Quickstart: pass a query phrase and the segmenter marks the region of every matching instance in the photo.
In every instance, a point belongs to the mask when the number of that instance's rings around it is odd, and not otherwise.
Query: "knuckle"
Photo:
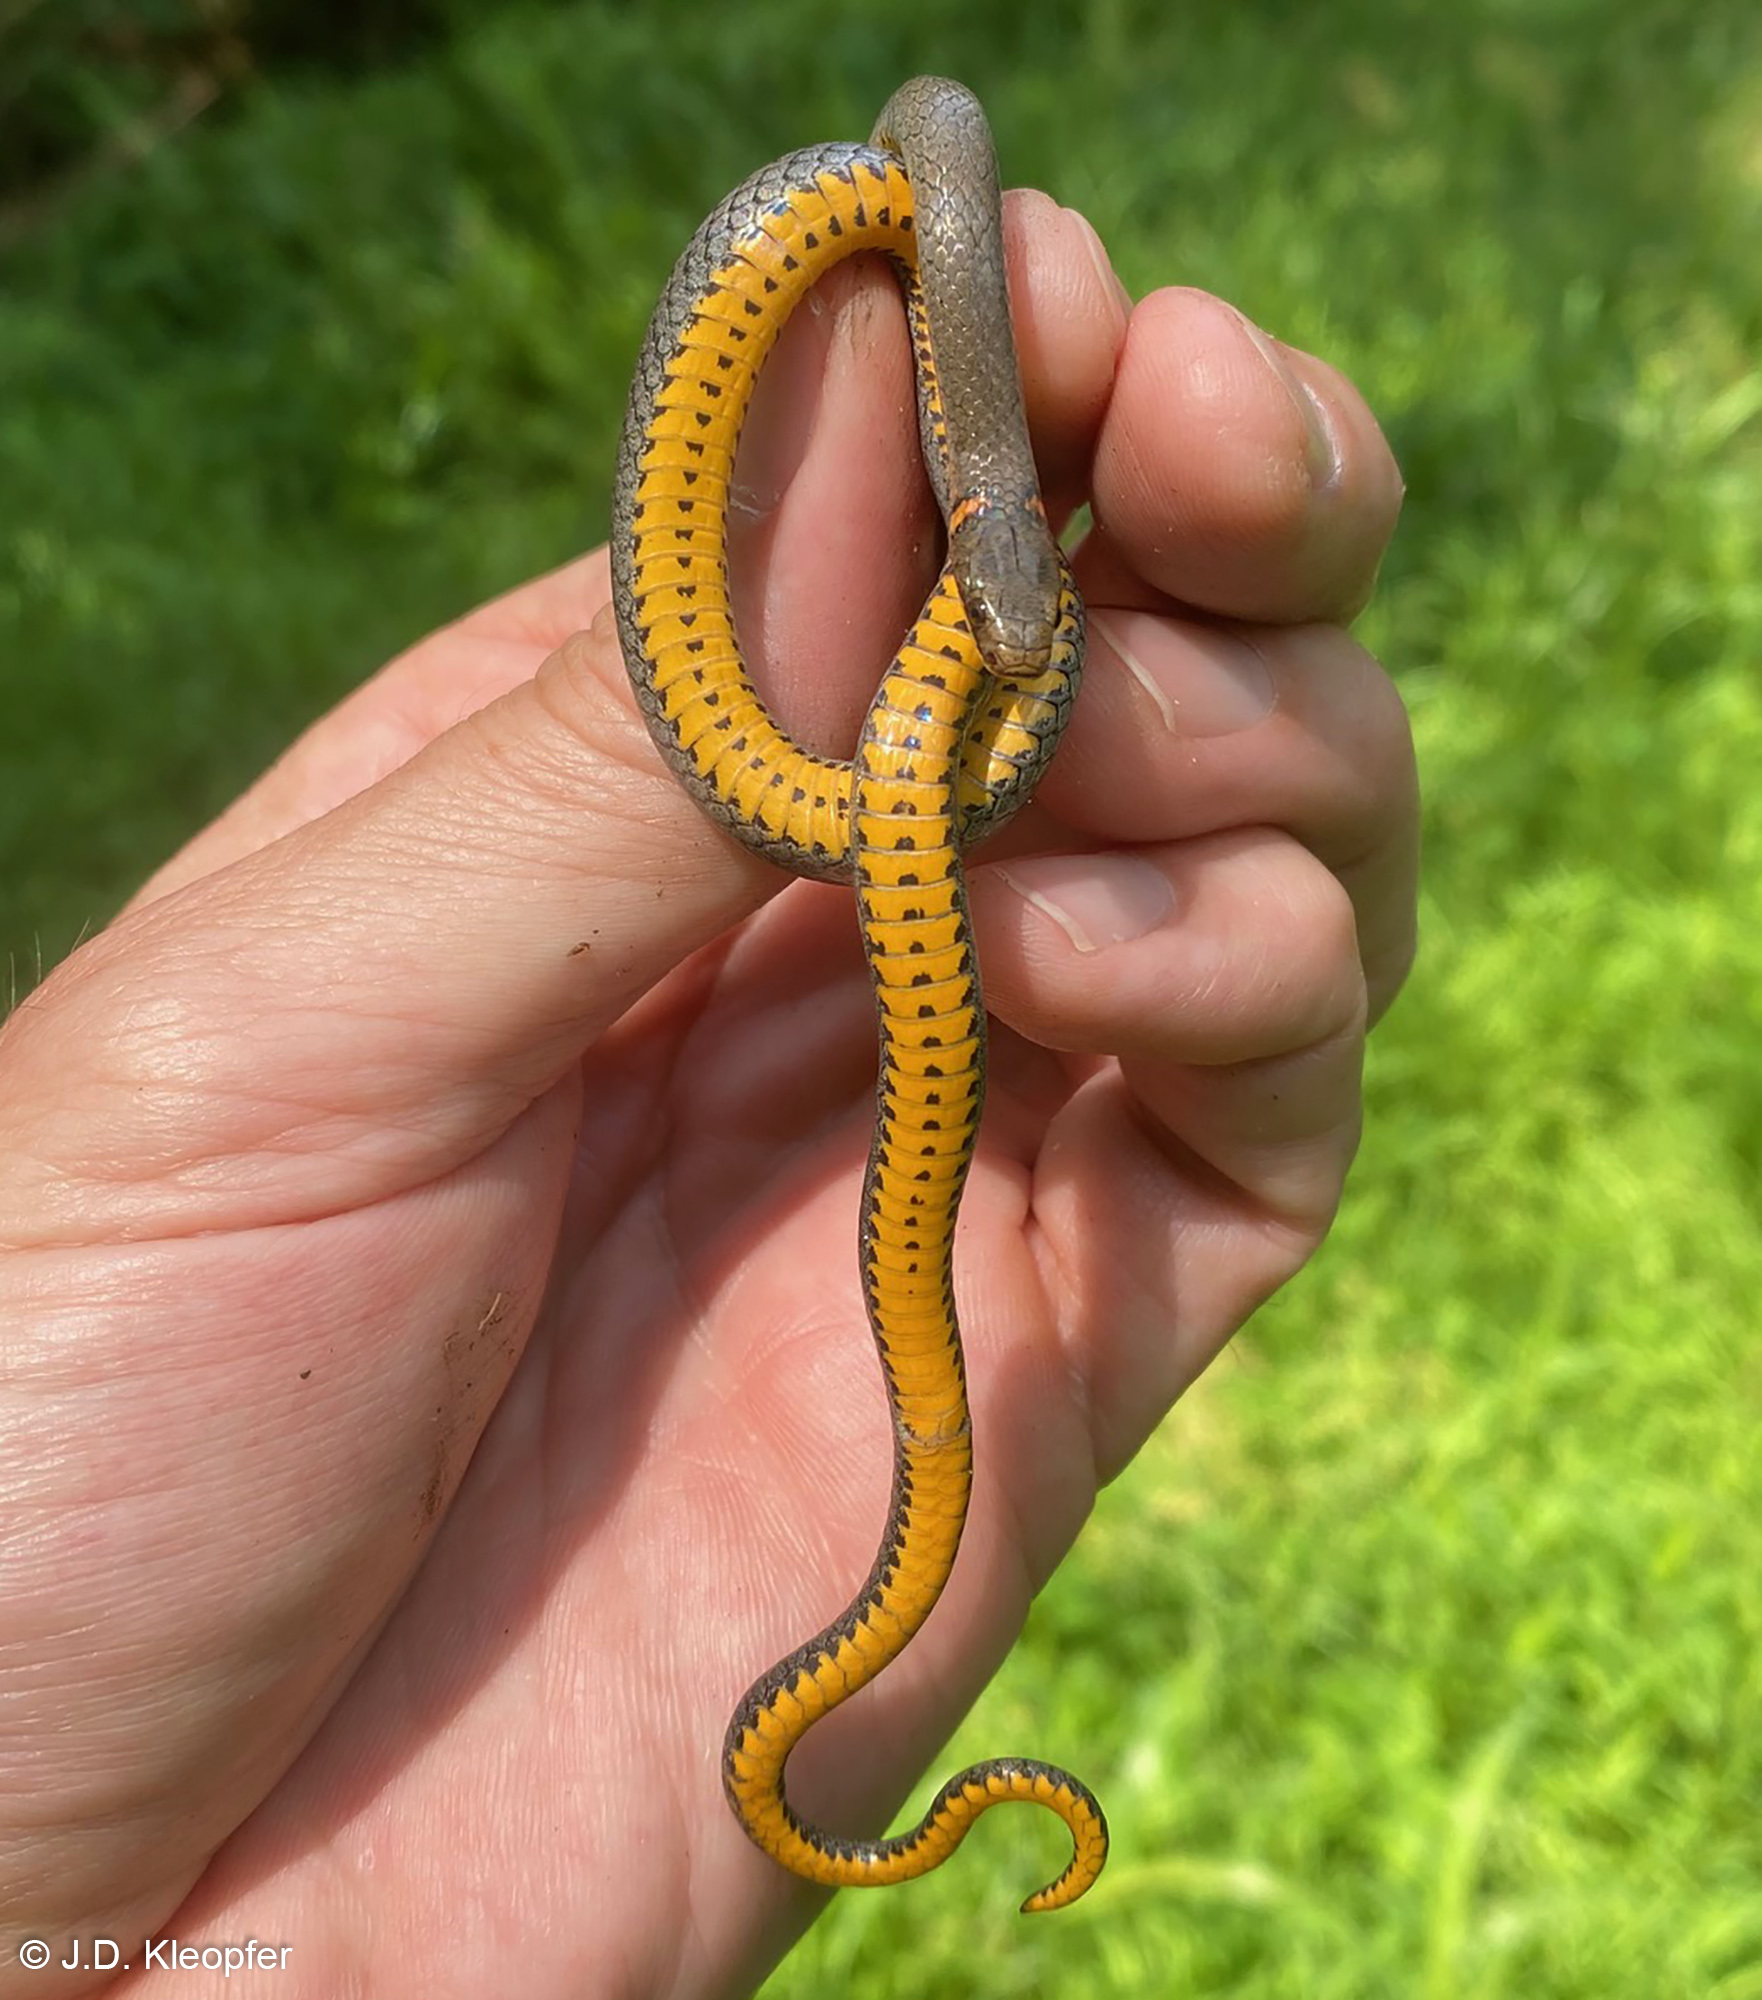
[[[1297,874],[1288,936],[1289,1012],[1286,1030],[1291,1048],[1330,1041],[1361,1029],[1366,1009],[1366,991],[1355,905],[1343,882],[1319,860],[1293,843]]]

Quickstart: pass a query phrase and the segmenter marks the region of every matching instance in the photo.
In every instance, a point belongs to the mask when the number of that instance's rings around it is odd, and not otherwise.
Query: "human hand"
[[[156,1935],[289,1944],[279,1994],[505,1991],[708,1994],[746,1990],[815,1906],[740,1833],[719,1795],[726,1714],[756,1672],[839,1609],[867,1570],[885,1507],[889,1438],[856,1283],[854,1218],[873,1109],[874,1016],[847,892],[782,880],[709,827],[662,769],[625,687],[598,553],[438,633],[345,703],[21,1007],[0,1036],[0,1476],[0,1906],[16,1939]],[[1406,727],[1390,684],[1340,627],[1366,594],[1398,503],[1398,478],[1363,404],[1323,364],[1267,347],[1227,306],[1178,290],[1126,309],[1081,223],[1037,196],[1008,212],[1029,406],[1054,517],[1092,495],[1100,524],[1076,565],[1091,609],[1090,675],[1038,805],[968,872],[995,1033],[986,1121],[956,1254],[978,1441],[976,1493],[961,1563],[932,1623],[861,1704],[813,1733],[790,1767],[799,1809],[837,1828],[874,1827],[993,1668],[1093,1498],[1254,1305],[1296,1269],[1325,1231],[1357,1133],[1360,1039],[1411,955],[1416,809]],[[748,639],[779,715],[819,749],[846,748],[930,560],[903,331],[885,274],[836,273],[770,365],[742,465],[751,517],[734,555]],[[76,1993],[101,1980],[37,1974],[31,1992]]]

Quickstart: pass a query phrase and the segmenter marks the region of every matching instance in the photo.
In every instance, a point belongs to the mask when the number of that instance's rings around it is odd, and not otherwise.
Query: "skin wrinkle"
[[[647,841],[676,817],[674,788],[655,766],[647,733],[622,696],[613,672],[621,676],[610,606],[597,614],[590,629],[571,638],[531,685],[541,710],[557,724],[569,752],[542,765],[523,758],[521,773],[524,788],[531,790],[541,774],[555,776],[555,789],[546,799],[561,820],[578,811],[583,785],[583,764],[592,774],[595,815],[635,825]],[[653,814],[631,812],[630,801],[653,799],[658,808]],[[592,689],[592,700],[583,700],[585,689]]]
[[[238,1064],[251,1060],[247,1033],[245,1037],[240,1030],[232,1030],[217,1042],[215,1055],[194,1064],[190,1061],[190,1025],[187,1020],[180,1020],[168,1038],[162,1036],[161,1040],[176,1049],[183,1059],[179,1069],[187,1080],[200,1079],[202,1101],[211,1102],[218,1089],[218,1075],[216,1071],[216,1058],[223,1060],[225,1068],[238,1068]],[[252,1075],[256,1080],[249,1095],[240,1097],[240,1102],[248,1102],[256,1114],[256,1130],[240,1143],[260,1148],[270,1135],[262,1123],[262,1111],[271,1100],[262,1086],[262,1064],[256,1062],[252,1067]],[[144,1054],[147,1046],[136,1036],[132,1058],[123,1066],[136,1077],[144,1075]],[[308,1148],[300,1148],[300,1152],[323,1154],[334,1151],[334,1138],[314,1138],[314,1144]],[[350,1005],[356,1018],[368,1018],[360,1000],[360,985],[350,995]],[[190,1185],[189,1163],[187,1157],[179,1180]],[[520,1101],[510,1097],[510,1114],[520,1108]],[[173,1130],[183,1130],[185,1120],[172,1120]],[[236,1159],[237,1147],[226,1155],[229,1163]],[[278,1128],[284,1137],[293,1127],[284,1125]],[[198,1011],[198,1018],[206,1018],[206,1003]],[[161,1169],[168,1164],[167,1158],[159,1158],[158,1165]],[[354,1118],[351,1126],[360,1126],[361,1118]],[[161,997],[156,1004],[171,1004]],[[146,1072],[152,1072],[153,1064],[146,1064]],[[319,1016],[331,1012],[327,1005]],[[106,1039],[114,1047],[114,1035]],[[286,1023],[286,1011],[281,1017]],[[397,1092],[393,1083],[389,1088]],[[407,1009],[404,1018],[409,1018]]]
[[[1193,1348],[1209,1344],[1204,1326],[1186,1341],[1174,1334],[1180,1322],[1170,1305],[1183,1306],[1180,1241],[1196,1233],[1199,1208],[1212,1200],[1203,1187],[1208,1163],[1183,1151],[1179,1138],[1154,1122],[1129,1091],[1122,1107],[1119,1080],[1102,1076],[1085,1086],[1081,1108],[1085,1121],[1123,1119],[1127,1135],[1159,1170],[1171,1157],[1184,1168],[1199,1167],[1198,1180],[1169,1229],[1159,1268],[1167,1291],[1158,1293],[1137,1254],[1108,1260],[1113,1289],[1105,1322],[1096,1325],[1083,1303],[1092,1291],[1077,1260],[1091,1258],[1095,1246],[1084,1204],[1071,1209],[1063,1198],[1064,1147],[1048,1147],[1035,1177],[1040,1200],[1059,1210],[1061,1227],[1048,1233],[1069,1243],[1069,1253],[1060,1251],[1072,1337],[1088,1352],[1083,1407],[1094,1415],[1090,1457],[1097,1492],[1117,1476],[1149,1426],[1138,1425],[1129,1441],[1120,1439],[1119,1388],[1115,1378],[1123,1368],[1140,1369],[1144,1363],[1127,1360],[1134,1351],[1158,1358],[1181,1379],[1160,1386],[1153,1400],[1160,1410],[1170,1409],[1199,1369],[1193,1365]],[[1132,1235],[1133,1253],[1142,1253],[1158,1236],[1153,1229]],[[1129,1156],[1122,1161],[1135,1187],[1145,1179],[1144,1170]],[[1135,1194],[1129,1206],[1144,1207]]]
[[[1095,1406],[1089,1371],[1077,1358],[1081,1344],[1073,1338],[1076,1315],[1070,1304],[1080,1296],[1080,1287],[1074,1283],[1062,1245],[1061,1233],[1049,1228],[1036,1197],[1043,1168],[1055,1148],[1043,1147],[1038,1158],[1029,1162],[1025,1177],[1027,1188],[1026,1239],[1044,1299],[1053,1307],[1052,1320],[1055,1336],[1065,1357],[1066,1373],[1078,1387],[1077,1406],[1086,1423]],[[1093,1435],[1090,1431],[1090,1459],[1094,1466]],[[1097,1469],[1094,1483],[1098,1492],[1101,1482]]]
[[[1317,1200],[1280,1202],[1251,1175],[1230,1172],[1206,1154],[1195,1139],[1182,1140],[1189,1157],[1202,1159],[1222,1184],[1235,1192],[1241,1204],[1255,1211],[1260,1221],[1278,1227],[1285,1244],[1314,1242],[1332,1221],[1342,1194],[1332,1174],[1318,1174],[1308,1168],[1298,1177],[1304,1187],[1313,1187]],[[1271,1074],[1312,1066],[1330,1068],[1336,1055],[1348,1055],[1359,1046],[1363,1033],[1361,1017],[1331,1034],[1290,1052],[1222,1066],[1210,1074],[1219,1078]],[[1156,1119],[1153,1110],[1135,1097],[1147,1120]],[[1157,1129],[1168,1130],[1167,1119],[1155,1120]],[[1346,1156],[1356,1153],[1356,1131]],[[1281,1142],[1286,1149],[1291,1143],[1288,1137]]]
[[[789,1485],[774,1535],[783,1537],[782,1547],[763,1554],[754,1549],[735,1563],[734,1601],[746,1608],[762,1601],[751,1586],[781,1556],[792,1577],[844,1575],[853,1562],[866,1563],[872,1553],[873,1527],[885,1513],[889,1476],[882,1432],[870,1419],[880,1399],[879,1383],[860,1376],[857,1340],[852,1337],[836,1370],[845,1391],[833,1414],[841,1430],[850,1412],[861,1435],[863,1502],[852,1508],[847,1482],[840,1509],[828,1510],[811,1504],[825,1488],[824,1466],[829,1438],[808,1408],[778,1410],[760,1395],[746,1398],[743,1431]],[[843,1595],[832,1588],[791,1592],[800,1602],[787,1610],[749,1611],[729,1625],[730,1700],[751,1676],[750,1646],[782,1648],[799,1637],[799,1627],[837,1609]],[[791,1347],[823,1348],[823,1329],[810,1324],[772,1335],[759,1355],[747,1357],[750,1377],[761,1380],[777,1369]],[[822,1765],[826,1752],[803,1744],[809,1770]]]

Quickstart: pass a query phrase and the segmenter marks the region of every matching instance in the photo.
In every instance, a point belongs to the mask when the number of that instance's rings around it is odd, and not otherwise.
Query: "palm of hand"
[[[449,1197],[483,1218],[511,1198],[524,1263],[450,1342],[450,1362],[497,1384],[501,1334],[522,1297],[546,1296],[529,1344],[422,1569],[297,1769],[210,1876],[196,1906],[246,1888],[301,1908],[335,1858],[317,1828],[358,1856],[419,1827],[456,1845],[458,1868],[482,1869],[480,1801],[505,1789],[550,1830],[542,1856],[503,1855],[504,1920],[527,1933],[573,1902],[604,1946],[606,1854],[643,1849],[691,1824],[690,1853],[722,1847],[734,1873],[751,1860],[721,1800],[716,1752],[732,1700],[768,1661],[840,1609],[867,1570],[885,1505],[889,1430],[856,1280],[856,1205],[872,1120],[875,1023],[848,891],[800,884],[678,970],[590,1051],[573,1076],[455,1171]],[[999,1031],[984,1141],[965,1210],[957,1267],[972,1355],[980,1466],[972,1554],[937,1625],[872,1696],[885,1714],[805,1747],[792,1774],[803,1807],[845,1827],[871,1823],[1007,1645],[1031,1588],[1015,1522],[1037,1512],[1037,1542],[1068,1542],[1091,1499],[1095,1447],[1060,1332],[1109,1315],[1088,1256],[1068,1274],[1031,1207],[1035,1175],[1049,1147],[1070,1186],[1087,1181],[1083,1151],[1109,1141],[1073,1104],[1110,1089],[1109,1065],[1060,1057]],[[396,1261],[411,1224],[403,1188],[362,1211],[351,1254],[364,1273]],[[421,1291],[483,1298],[483,1236],[471,1236],[456,1270],[420,1263]],[[633,1941],[669,1939],[671,1925],[625,1887],[618,1908]],[[658,1873],[645,1886],[662,1902],[687,1886]],[[554,1253],[526,1226],[557,1214]]]

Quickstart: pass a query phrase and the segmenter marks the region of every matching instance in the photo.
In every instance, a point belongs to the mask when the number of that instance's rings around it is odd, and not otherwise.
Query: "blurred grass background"
[[[842,1898],[765,1989],[768,1997],[1045,1993],[1762,2000],[1762,923],[1762,13],[1751,0],[1462,0],[1173,9],[1135,0],[820,11],[804,1],[360,6],[348,37],[317,32],[310,7],[13,3],[0,18],[0,484],[0,941],[21,991],[329,701],[437,620],[600,537],[624,381],[654,292],[696,219],[751,166],[795,143],[863,132],[894,82],[922,67],[960,74],[987,99],[1007,171],[1088,210],[1130,285],[1202,284],[1353,373],[1387,424],[1411,487],[1406,519],[1364,632],[1410,700],[1429,795],[1425,954],[1373,1049],[1366,1150],[1330,1247],[1246,1334],[1104,1502],[954,1754],[1024,1746],[1082,1769],[1107,1801],[1116,1855],[1098,1892],[1069,1916],[1023,1924],[1013,1908],[1057,1843],[1017,1814],[988,1820],[954,1867],[906,1892]]]

